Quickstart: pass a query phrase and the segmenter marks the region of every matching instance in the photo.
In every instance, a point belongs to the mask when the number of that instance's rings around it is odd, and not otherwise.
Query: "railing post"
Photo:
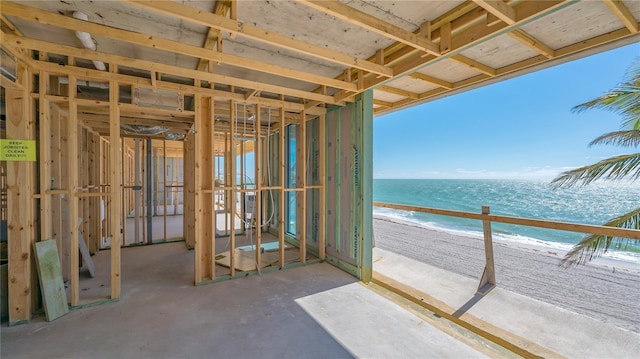
[[[489,206],[482,206],[484,243],[485,255],[485,267],[478,289],[478,294],[486,294],[496,285],[495,278],[495,274],[493,250],[492,236],[491,221],[485,217],[491,212]]]

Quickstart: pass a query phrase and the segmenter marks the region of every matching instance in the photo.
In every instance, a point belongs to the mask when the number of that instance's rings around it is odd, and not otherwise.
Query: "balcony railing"
[[[485,258],[485,268],[478,287],[478,294],[484,294],[496,286],[493,248],[491,222],[497,222],[525,226],[584,233],[621,238],[640,240],[640,230],[604,226],[573,223],[507,216],[490,214],[490,210],[489,206],[482,206],[480,213],[467,212],[389,203],[375,202],[372,204],[377,207],[454,217],[483,221],[483,231]]]

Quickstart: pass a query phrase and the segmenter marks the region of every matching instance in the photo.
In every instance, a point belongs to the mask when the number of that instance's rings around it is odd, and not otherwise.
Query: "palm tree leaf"
[[[598,145],[602,144],[605,145],[615,145],[623,147],[637,147],[640,143],[640,130],[626,130],[624,131],[617,131],[608,133],[600,136],[595,139],[589,143],[589,146]]]
[[[617,248],[625,248],[630,245],[635,245],[640,244],[640,240],[597,235],[592,234],[585,237],[568,252],[561,261],[560,265],[564,267],[569,267],[575,265],[584,264],[596,258],[601,256],[608,251],[615,241]],[[640,229],[640,207],[630,212],[615,218],[604,224],[604,226],[632,229]]]
[[[596,163],[561,173],[559,176],[552,180],[551,185],[555,188],[567,188],[579,183],[586,185],[601,178],[606,179],[615,179],[628,178],[635,180],[640,177],[640,153],[635,153],[612,157]]]
[[[617,113],[623,116],[623,125],[629,128],[640,129],[640,60],[637,60],[630,68],[625,75],[625,79],[614,88],[601,96],[595,99],[576,106],[572,110],[573,112],[580,113],[587,110],[594,109],[601,109]]]

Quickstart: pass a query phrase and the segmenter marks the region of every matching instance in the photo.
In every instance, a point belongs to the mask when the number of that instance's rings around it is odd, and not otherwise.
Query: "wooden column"
[[[35,162],[24,162],[12,161],[7,163],[8,239],[8,290],[9,324],[13,325],[28,322],[34,310],[34,297],[37,293],[37,282],[32,254],[32,247],[35,240],[35,202],[33,198],[34,190]],[[6,113],[6,135],[8,139],[35,140],[35,126],[31,116],[32,107],[29,93],[31,74],[26,68],[19,66],[19,80],[24,89],[5,89]]]
[[[77,109],[76,95],[77,91],[77,80],[75,76],[69,75],[68,95],[69,103],[67,130],[67,148],[69,168],[69,223],[70,243],[69,247],[70,255],[70,298],[69,298],[71,306],[77,306],[79,303],[79,244],[78,240],[79,234],[79,200],[77,196],[79,182],[78,163],[78,132]]]
[[[109,175],[111,194],[111,204],[110,208],[111,220],[110,224],[112,236],[111,245],[111,299],[116,299],[120,297],[121,289],[121,234],[122,230],[121,221],[121,208],[122,194],[121,187],[122,167],[120,161],[120,119],[119,96],[119,86],[117,81],[111,80],[109,83],[109,114],[110,120],[109,127],[110,147],[109,166],[110,164]],[[109,68],[110,72],[117,73],[117,66],[110,63]]]
[[[195,98],[195,164],[194,169],[195,191],[195,278],[196,284],[206,280],[213,280],[215,276],[214,251],[213,247],[214,235],[212,226],[213,194],[213,167],[211,126],[213,99],[196,93]]]

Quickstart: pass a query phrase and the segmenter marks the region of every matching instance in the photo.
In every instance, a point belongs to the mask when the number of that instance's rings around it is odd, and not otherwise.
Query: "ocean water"
[[[586,224],[602,224],[613,218],[630,211],[640,206],[640,182],[604,182],[566,189],[553,189],[548,182],[520,180],[480,180],[402,179],[374,179],[373,201],[403,204],[480,213],[482,205],[488,205],[492,214]],[[581,240],[586,234],[499,223],[491,223],[495,239],[553,248],[566,251]],[[444,231],[478,237],[482,237],[482,225],[480,221],[444,216],[374,207],[374,216]],[[633,244],[625,247],[610,250],[604,257],[640,263],[640,245]]]

